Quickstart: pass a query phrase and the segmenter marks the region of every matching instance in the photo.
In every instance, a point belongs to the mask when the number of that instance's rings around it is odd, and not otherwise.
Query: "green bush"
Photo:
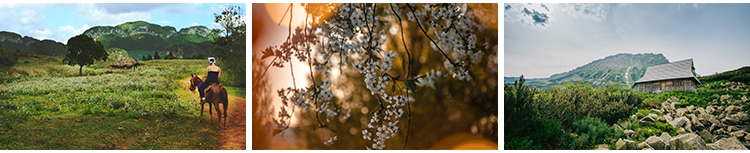
[[[564,138],[566,141],[568,149],[593,149],[594,145],[599,144],[608,143],[612,140],[622,137],[622,131],[616,130],[611,127],[605,122],[601,119],[596,117],[587,117],[575,121],[570,128],[571,134]]]
[[[603,89],[595,88],[582,82],[577,82],[573,83],[566,83],[565,85],[553,87],[535,96],[536,105],[540,111],[538,112],[543,116],[548,116],[563,122],[563,126],[568,126],[573,121],[587,116],[596,117],[603,119],[608,123],[614,124],[618,119],[627,117],[631,115],[635,106],[642,103],[640,96],[626,90],[616,89]]]

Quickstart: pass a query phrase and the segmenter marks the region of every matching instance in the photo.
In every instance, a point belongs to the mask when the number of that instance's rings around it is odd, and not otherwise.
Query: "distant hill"
[[[709,82],[714,81],[727,80],[737,82],[741,82],[746,84],[750,84],[750,66],[745,66],[738,69],[724,72],[706,76],[698,77],[698,79],[702,82]]]
[[[210,49],[213,38],[219,36],[219,34],[204,26],[194,26],[177,30],[173,27],[169,26],[163,26],[143,21],[133,21],[114,26],[96,26],[89,29],[83,33],[102,43],[105,48],[119,48],[127,50],[128,52],[135,51],[156,51],[160,52],[167,51],[182,56],[190,56],[196,54],[207,54]]]
[[[4,31],[0,31],[0,42],[5,49],[9,51],[16,51],[20,53],[37,54],[41,55],[58,56],[64,55],[66,53],[66,49],[64,44],[56,41],[47,39],[43,40],[39,40],[35,38],[27,36],[23,36],[23,37],[19,34],[12,32]]]
[[[537,78],[527,79],[525,83],[542,88],[562,84],[565,82],[583,81],[595,86],[602,86],[612,82],[618,83],[624,86],[632,86],[636,80],[640,79],[645,74],[646,68],[650,66],[669,63],[669,61],[661,54],[654,54],[650,53],[640,54],[628,54],[623,53],[609,56],[602,59],[595,60],[589,63],[569,71],[552,75],[548,78]],[[504,77],[505,84],[513,84],[514,81],[518,80],[518,77]]]

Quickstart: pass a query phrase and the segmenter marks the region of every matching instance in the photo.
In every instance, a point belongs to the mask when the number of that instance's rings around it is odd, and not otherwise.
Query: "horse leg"
[[[202,122],[203,113],[205,112],[203,112],[204,108],[204,104],[201,104],[200,115],[199,123]]]
[[[218,107],[215,107],[216,111],[217,111],[218,121],[218,128],[221,128],[222,113],[219,107],[219,103],[218,101],[214,101],[217,102],[214,104]],[[223,118],[226,120],[226,117]],[[226,111],[225,109],[224,111]]]
[[[228,115],[227,117],[228,106],[228,102],[226,100],[223,104],[224,112],[223,111],[224,115],[224,127],[226,128],[227,125],[226,124],[227,119]]]
[[[210,102],[208,102],[209,106],[209,113],[210,119],[209,120],[211,124],[212,122],[213,117],[212,114],[213,114],[212,111],[212,103]]]

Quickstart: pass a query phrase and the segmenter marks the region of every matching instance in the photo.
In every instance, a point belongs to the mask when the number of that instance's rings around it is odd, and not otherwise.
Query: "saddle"
[[[218,85],[216,82],[212,82],[208,84],[203,92],[206,94],[211,90],[213,86]],[[201,105],[205,103],[207,101],[201,101]]]

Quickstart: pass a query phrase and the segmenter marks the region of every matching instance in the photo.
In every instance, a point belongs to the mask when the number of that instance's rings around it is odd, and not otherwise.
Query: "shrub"
[[[595,88],[582,82],[576,82],[574,83],[567,83],[562,86],[556,86],[536,96],[536,104],[542,116],[549,116],[563,122],[563,126],[569,126],[572,121],[588,116],[595,117],[599,117],[609,123],[615,123],[618,119],[627,117],[632,114],[634,107],[642,102],[641,97],[631,92],[623,92],[623,90],[603,89]],[[610,92],[612,90],[617,92]]]
[[[575,121],[570,128],[571,134],[566,138],[568,145],[569,149],[592,149],[595,144],[609,143],[609,141],[622,137],[622,131],[619,131],[612,128],[605,122],[601,119],[596,117],[586,117]]]

